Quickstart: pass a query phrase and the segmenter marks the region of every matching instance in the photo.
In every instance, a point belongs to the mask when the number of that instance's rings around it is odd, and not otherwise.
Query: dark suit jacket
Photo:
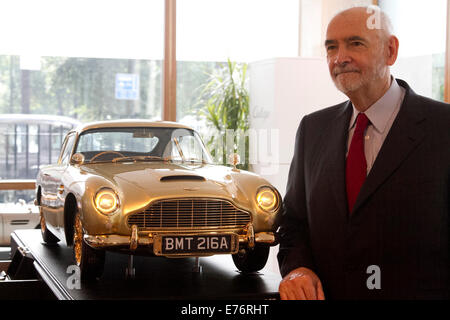
[[[284,203],[284,209],[279,221],[280,250],[278,256],[282,276],[301,266],[308,267],[317,273],[323,283],[326,299],[409,299],[448,298],[450,265],[449,257],[450,197],[450,106],[415,94],[404,81],[397,80],[406,90],[404,101],[389,133],[361,190],[351,216],[348,212],[345,187],[345,158],[349,123],[352,112],[351,104],[347,102],[307,115],[302,119],[296,137],[294,157],[291,164]],[[368,290],[366,281],[374,272],[367,273],[367,268],[373,264],[380,268],[381,289]]]

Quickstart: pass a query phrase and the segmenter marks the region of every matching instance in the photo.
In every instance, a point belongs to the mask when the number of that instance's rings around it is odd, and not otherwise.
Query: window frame
[[[445,56],[444,77],[444,102],[449,103],[450,103],[450,0],[447,0],[447,16],[446,37],[446,45]]]
[[[69,132],[66,136],[66,137],[63,143],[58,161],[58,165],[68,165],[70,162],[71,155],[76,144],[77,136],[76,132]],[[69,141],[73,136],[73,143],[70,150],[68,150],[69,152],[68,161],[65,163],[63,158],[66,152]]]

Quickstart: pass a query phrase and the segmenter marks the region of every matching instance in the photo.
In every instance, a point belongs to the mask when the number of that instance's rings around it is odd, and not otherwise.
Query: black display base
[[[133,263],[135,274],[132,278],[127,272],[129,261],[129,256],[124,254],[107,252],[104,273],[100,279],[91,283],[79,282],[72,257],[72,249],[63,245],[44,245],[39,230],[17,230],[12,235],[12,254],[26,252],[27,259],[31,257],[38,277],[46,283],[57,299],[91,300],[116,299],[184,300],[255,299],[279,299],[278,288],[281,276],[264,270],[254,274],[247,275],[239,273],[233,263],[230,255],[222,255],[200,258],[201,272],[195,272],[195,258],[180,258],[172,259],[161,257],[153,257],[133,256]],[[13,271],[20,274],[20,270]]]

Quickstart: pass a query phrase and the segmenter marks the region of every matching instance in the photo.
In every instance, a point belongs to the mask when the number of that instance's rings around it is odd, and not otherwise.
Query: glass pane
[[[225,61],[229,58],[238,61],[247,62],[281,56],[297,56],[298,48],[298,32],[299,0],[285,0],[281,1],[269,0],[190,0],[188,1],[177,1],[177,59],[184,61]]]
[[[69,129],[82,122],[127,118],[161,119],[161,90],[164,31],[164,0],[143,1],[139,0],[120,1],[116,0],[38,0],[15,0],[2,3],[3,16],[0,22],[0,121],[7,133],[0,141],[1,154],[7,150],[0,158],[0,178],[35,178],[39,166],[57,162],[64,136]],[[25,114],[31,117],[14,118],[9,125],[5,124],[10,114]],[[69,117],[73,122],[67,120],[63,126],[54,115]],[[31,116],[46,115],[38,119]],[[24,125],[32,120],[33,124]]]
[[[73,119],[48,115],[41,117],[41,115],[0,114],[0,131],[2,134],[0,137],[0,179],[34,179],[40,167],[47,164],[57,162],[60,152],[62,141],[66,133],[72,128],[79,123]]]
[[[124,153],[126,152],[143,154],[152,152],[160,139],[154,135],[154,132],[148,131],[146,136],[139,133],[139,129],[131,129],[127,130],[123,129],[123,130],[108,131],[106,130],[98,131],[81,135],[77,148],[77,152],[108,151],[114,151]],[[162,130],[156,130],[157,132]]]
[[[75,134],[71,134],[67,139],[67,141],[64,147],[63,154],[62,152],[61,159],[61,164],[66,165],[69,163],[70,155],[72,151],[76,136]]]
[[[123,159],[127,161],[133,160],[138,161],[175,161],[173,160],[196,162],[210,162],[209,156],[203,146],[202,142],[195,133],[191,130],[175,128],[152,127],[132,128],[108,128],[88,130],[81,134],[75,151],[83,154],[86,162],[93,161],[118,161],[122,157],[130,157],[133,159]]]
[[[224,135],[226,129],[233,129],[223,126],[218,133],[217,123],[210,120],[207,109],[207,101],[225,85],[229,84],[232,79],[236,80],[236,88],[243,88],[246,94],[234,96],[235,100],[248,100],[247,76],[246,65],[250,62],[277,57],[298,56],[299,4],[299,0],[285,0],[281,1],[271,0],[190,0],[188,1],[177,1],[177,121],[193,127],[199,132],[217,163],[225,163],[227,158],[224,154],[226,139],[221,140],[219,135]],[[228,61],[235,62],[233,76],[230,76]],[[249,159],[243,153],[240,159]],[[240,117],[241,113],[235,113],[233,116]],[[227,116],[233,117],[230,111]]]
[[[13,213],[14,207],[10,206],[12,204],[33,204],[36,195],[34,190],[0,190],[0,213]],[[23,213],[27,212],[27,207],[19,208],[16,207],[16,211],[22,209]]]
[[[399,56],[397,61],[392,70],[393,76],[406,80],[417,93],[439,100],[443,100],[444,88],[444,67],[446,36],[447,12],[447,0],[435,0],[431,1],[415,0],[404,1],[398,0],[380,0],[379,5],[391,18],[395,35],[399,38],[400,43]]]

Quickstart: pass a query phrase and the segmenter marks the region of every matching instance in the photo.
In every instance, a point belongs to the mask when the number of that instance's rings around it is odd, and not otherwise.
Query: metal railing
[[[67,117],[47,115],[23,114],[0,114],[0,129],[2,133],[0,137],[0,179],[30,179],[35,178],[40,167],[57,161],[65,133],[81,123],[77,120]]]

